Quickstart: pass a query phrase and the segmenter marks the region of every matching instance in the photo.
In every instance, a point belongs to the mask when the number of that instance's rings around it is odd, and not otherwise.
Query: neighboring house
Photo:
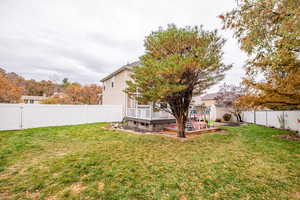
[[[48,98],[45,96],[21,96],[21,103],[30,104],[39,104],[41,100],[42,101],[46,99]]]
[[[223,115],[226,113],[230,113],[231,108],[229,107],[225,107],[224,105],[218,104],[217,98],[219,94],[217,93],[209,93],[202,96],[197,96],[193,97],[193,105],[195,109],[199,112],[201,112],[200,106],[203,105],[209,110],[209,113],[207,117],[211,120],[222,119],[223,119]],[[231,120],[235,120],[235,118],[236,117],[232,116]]]
[[[203,96],[201,96],[201,103],[202,103],[207,107],[211,106],[217,103],[217,101],[218,93],[210,93],[208,94],[207,94]]]
[[[175,119],[168,113],[160,111],[156,112],[151,104],[146,105],[142,105],[138,103],[135,99],[131,97],[126,93],[124,91],[127,87],[126,81],[131,79],[130,76],[132,72],[133,67],[139,64],[139,62],[135,62],[126,65],[113,72],[107,76],[101,79],[103,86],[102,101],[103,105],[123,105],[123,112],[124,120],[126,120],[130,126],[151,131],[159,130],[164,127],[164,125],[175,122]]]

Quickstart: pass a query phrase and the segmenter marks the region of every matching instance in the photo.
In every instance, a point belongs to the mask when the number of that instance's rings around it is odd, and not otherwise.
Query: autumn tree
[[[42,94],[40,95],[51,96],[54,94],[54,93],[57,87],[58,86],[51,81],[49,80],[45,81],[47,80],[43,80],[39,82],[39,86]]]
[[[18,86],[8,78],[6,72],[2,69],[0,67],[0,103],[15,103],[19,102],[20,98],[22,94],[22,88]]]
[[[144,55],[140,57],[141,65],[133,68],[132,81],[127,82],[129,87],[126,91],[130,94],[135,94],[138,90],[137,100],[141,102],[159,102],[168,104],[163,110],[171,113],[176,119],[178,133],[178,137],[185,137],[185,125],[187,121],[189,108],[193,94],[199,95],[212,85],[223,79],[225,71],[231,67],[222,63],[222,50],[225,40],[218,36],[217,31],[206,31],[199,27],[192,27],[178,28],[174,25],[169,25],[165,31],[161,28],[157,31],[152,33],[146,38],[144,46],[146,50]]]
[[[7,72],[5,75],[7,79],[9,79],[12,84],[16,85],[16,86],[21,88],[23,90],[22,93],[24,92],[24,83],[26,80],[21,76],[20,76],[17,74],[13,72]]]
[[[30,80],[25,80],[23,84],[24,86],[24,95],[35,96],[44,96],[42,95],[48,96],[52,96],[57,89],[58,91],[58,88],[59,86],[51,81],[41,80],[43,81],[37,81],[32,79]]]
[[[86,104],[93,105],[101,103],[101,98],[102,88],[99,86],[94,84],[88,85],[82,87],[79,83],[70,83],[68,87],[63,90],[61,94],[55,95],[41,102],[43,104]]]
[[[243,82],[250,88],[252,88],[252,94],[248,97],[244,97],[245,101],[253,100],[253,106],[259,107],[267,107],[273,109],[300,109],[300,62],[299,58],[300,48],[300,4],[299,0],[255,0],[251,1],[245,0],[237,0],[238,6],[230,12],[220,16],[223,20],[225,28],[233,30],[235,38],[237,38],[241,46],[241,49],[249,55],[249,58],[246,65],[247,75]],[[260,80],[256,79],[258,74],[263,75],[264,79]]]
[[[81,101],[82,96],[81,93],[81,89],[80,85],[72,84],[70,84],[64,91],[64,93],[67,99],[68,97],[69,99],[70,104],[82,104],[80,103]]]
[[[39,102],[42,104],[65,104],[61,102],[64,100],[63,98],[58,96],[59,95],[55,95],[55,96],[50,97]]]
[[[96,84],[92,84],[90,85],[85,86],[80,90],[82,90],[81,95],[82,93],[82,103],[85,104],[97,104],[101,103],[101,96],[102,90],[101,86],[95,85]]]

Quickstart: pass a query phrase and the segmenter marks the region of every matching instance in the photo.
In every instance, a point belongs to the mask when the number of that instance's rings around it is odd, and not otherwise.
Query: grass
[[[15,131],[0,131],[0,199],[112,199],[247,199],[297,199],[300,195],[300,143],[271,136],[278,134],[287,134],[286,131],[271,129],[252,125],[237,127],[227,127],[229,134],[212,133],[203,135],[190,140],[184,141],[157,135],[139,135],[116,131],[109,131],[102,128],[105,124],[91,124],[85,125],[40,128]]]

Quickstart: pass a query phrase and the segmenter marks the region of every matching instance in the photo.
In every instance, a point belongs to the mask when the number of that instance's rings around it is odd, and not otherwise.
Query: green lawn
[[[40,128],[17,131],[0,131],[0,199],[121,199],[231,199],[297,199],[300,195],[300,143],[281,139],[271,135],[286,134],[288,132],[251,125],[238,127],[228,127],[229,134],[212,133],[203,135],[196,138],[185,141],[157,135],[140,135],[101,129],[106,124],[92,124],[73,126]]]

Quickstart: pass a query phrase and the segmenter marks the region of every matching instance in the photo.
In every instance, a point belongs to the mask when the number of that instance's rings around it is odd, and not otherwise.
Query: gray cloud
[[[126,1],[114,0],[109,1],[99,0],[42,0],[28,0],[24,1],[14,0],[0,0],[0,65],[8,71],[14,71],[27,78],[42,79],[61,79],[68,76],[72,81],[87,83],[97,83],[103,77],[123,65],[136,60],[144,53],[143,42],[145,37],[160,26],[164,27],[171,22],[179,26],[203,24],[205,29],[221,29],[221,24],[217,16],[222,13],[231,9],[235,6],[235,0],[220,1],[216,0],[205,1],[191,0],[184,1],[178,0],[166,0],[162,1],[156,0],[149,1],[143,0],[130,0]],[[226,82],[238,83],[244,72],[242,66],[246,57],[239,49],[236,41],[232,38],[232,34],[226,30],[220,32],[228,41],[224,48],[224,63],[234,63],[233,69],[227,73]],[[210,90],[216,90],[217,86]]]

